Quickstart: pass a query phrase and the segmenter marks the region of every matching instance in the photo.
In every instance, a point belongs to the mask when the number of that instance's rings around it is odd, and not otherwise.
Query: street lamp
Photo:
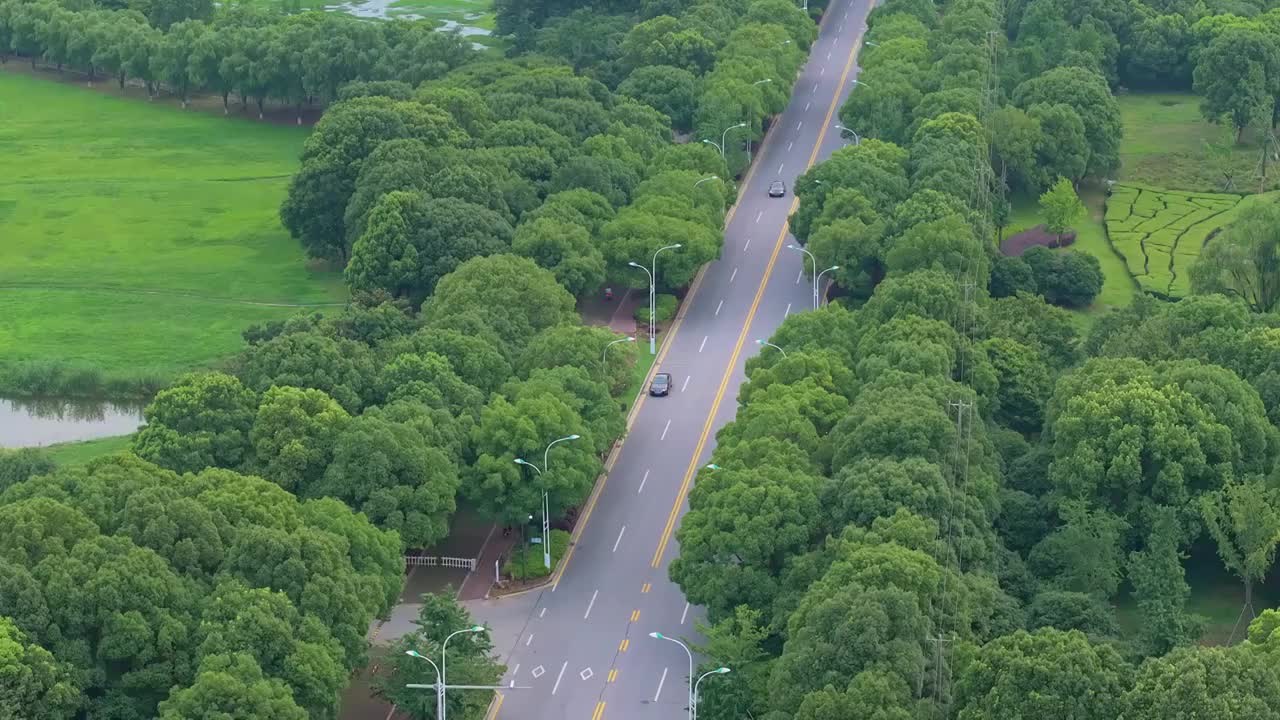
[[[439,668],[434,661],[414,650],[407,650],[406,655],[427,661],[433,668],[436,674],[436,681],[435,685],[436,695],[436,703],[437,707],[436,714],[437,718],[442,718],[444,710],[444,685]]]
[[[717,144],[711,139],[703,139],[702,142],[708,144],[712,144],[717,150],[721,155],[723,159],[724,153],[721,145]]]
[[[804,253],[813,263],[813,300],[814,310],[818,309],[818,302],[819,294],[818,292],[817,263],[816,259],[811,252],[804,248],[793,244],[789,244],[785,247]]]
[[[726,674],[732,671],[726,667],[721,667],[701,675],[694,684],[693,698],[694,706],[693,716],[696,720],[697,714],[698,692],[698,687],[703,679],[710,675],[719,674]]]
[[[869,85],[862,81],[857,79],[853,79],[851,82],[856,85],[861,85],[865,87],[870,87]]]
[[[722,140],[720,146],[719,145],[723,159],[724,156],[728,132],[734,129],[747,127],[747,123],[743,122],[726,128],[722,135]]]
[[[774,81],[771,79],[763,79],[752,83],[753,86],[758,85],[769,83],[771,83]]]
[[[762,339],[756,339],[756,343],[762,347],[770,347],[775,349],[779,351],[785,359],[787,356],[784,350],[779,346],[775,344],[769,342]]]
[[[476,625],[452,633],[442,642],[441,655],[441,662],[439,666],[425,656],[411,649],[405,652],[409,656],[425,660],[437,671],[437,682],[435,686],[437,693],[437,719],[445,720],[447,716],[447,705],[445,701],[445,692],[447,688],[447,642],[458,634],[482,632],[486,629],[482,626]],[[481,689],[470,686],[456,686],[465,689]]]
[[[694,698],[693,693],[694,685],[693,658],[691,650],[682,642],[673,638],[668,637],[659,632],[650,632],[649,636],[656,639],[667,640],[677,644],[687,653],[689,660],[688,691],[687,700],[689,704],[689,709],[688,714],[689,720],[693,720],[694,716]]]
[[[871,41],[864,41],[863,44],[870,47],[879,47],[879,44]]]
[[[855,140],[855,146],[860,145],[860,137],[857,132],[852,129],[842,125],[837,124],[832,126],[839,130],[846,131],[852,135]]]
[[[544,551],[544,565],[549,571],[551,567],[550,550],[549,521],[549,498],[544,481],[542,499],[542,543]],[[519,465],[531,467],[541,477],[543,470],[549,470],[549,452],[552,446],[560,442],[580,439],[580,435],[574,434],[553,440],[546,448],[544,452],[544,464],[541,468],[520,458],[516,458],[514,462]]]
[[[820,284],[821,278],[825,273],[835,271],[841,268],[837,264],[836,266],[832,266],[819,272],[815,281],[815,283]]]
[[[611,342],[606,345],[602,354],[602,371],[607,371],[606,363],[607,357],[607,352],[608,348],[616,344],[626,342],[635,342],[635,336],[630,336],[618,339]]]
[[[717,174],[701,179],[695,182],[693,186],[695,188],[704,182],[712,180],[721,180]],[[719,193],[722,200],[722,215],[725,211],[725,205],[724,192]]]
[[[713,470],[713,471],[722,469],[720,468],[722,467],[714,463],[709,463],[703,467],[707,469]]]
[[[656,291],[656,262],[658,254],[664,250],[681,248],[683,244],[678,243],[661,247],[654,252],[652,259],[652,270],[634,262],[628,262],[630,266],[643,270],[647,273],[649,280],[650,312],[650,349],[651,355],[656,353],[656,307],[655,303]]]

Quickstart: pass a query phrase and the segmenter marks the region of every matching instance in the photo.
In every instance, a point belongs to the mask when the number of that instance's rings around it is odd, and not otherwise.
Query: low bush
[[[552,529],[551,534],[551,568],[547,568],[544,562],[543,547],[539,544],[531,544],[513,551],[502,567],[502,574],[513,579],[520,580],[534,579],[548,576],[551,570],[555,568],[568,547],[570,538],[570,532]]]
[[[657,323],[665,323],[674,318],[678,307],[678,301],[675,296],[667,294],[657,294],[655,298],[655,317]],[[634,313],[634,318],[638,323],[647,324],[649,320],[649,308],[647,302],[637,307]]]

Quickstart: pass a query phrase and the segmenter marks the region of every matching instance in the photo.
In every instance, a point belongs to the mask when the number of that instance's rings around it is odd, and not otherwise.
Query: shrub
[[[989,285],[989,290],[992,297],[1012,297],[1022,290],[1034,294],[1038,292],[1035,278],[1031,268],[1023,258],[1000,256],[995,261],[992,267]]]
[[[1061,306],[1077,308],[1089,305],[1102,289],[1103,277],[1098,259],[1090,254],[1074,251],[1054,252],[1042,247],[1036,247],[1028,250],[1023,256],[1032,271],[1039,291],[1049,303]]]
[[[531,544],[526,547],[521,547],[512,553],[502,568],[503,574],[514,579],[523,580],[545,577],[551,573],[544,563],[542,546]],[[552,529],[551,534],[551,569],[555,568],[568,547],[571,534],[563,530]]]
[[[665,294],[657,294],[655,298],[655,317],[657,323],[665,323],[674,318],[678,305],[678,301],[673,295]],[[643,303],[634,310],[634,317],[637,322],[647,324],[649,320],[649,308],[647,303]]]

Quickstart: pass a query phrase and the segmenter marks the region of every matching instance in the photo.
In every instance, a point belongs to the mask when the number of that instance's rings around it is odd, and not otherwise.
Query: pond
[[[43,446],[57,443],[88,440],[131,433],[142,423],[142,405],[63,399],[12,399],[0,398],[0,448]]]

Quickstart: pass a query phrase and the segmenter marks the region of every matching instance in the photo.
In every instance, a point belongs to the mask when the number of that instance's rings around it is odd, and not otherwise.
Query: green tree
[[[273,386],[287,386],[318,389],[326,393],[349,412],[358,412],[363,405],[365,396],[370,392],[369,385],[374,376],[371,354],[367,346],[344,338],[332,338],[317,331],[285,333],[260,344],[251,346],[232,362],[236,373],[250,389],[265,392]]]
[[[45,649],[34,643],[8,617],[0,616],[0,717],[13,718],[47,718],[51,720],[71,720],[81,705],[81,696],[67,668]]]
[[[407,651],[419,652],[438,664],[440,660],[440,649],[448,636],[456,631],[477,626],[465,608],[458,604],[451,589],[444,592],[421,595],[422,604],[415,624],[417,629],[393,642],[388,657],[388,672],[379,675],[375,687],[376,693],[417,720],[436,720],[436,697],[433,692],[404,687],[408,683],[433,684],[437,679],[431,664],[421,659],[408,656]],[[488,630],[458,635],[448,646],[447,663],[449,684],[497,685],[507,669],[492,656],[493,643]],[[446,695],[448,714],[453,717],[472,718],[482,717],[492,698],[491,692],[478,690],[453,691]]]
[[[1010,338],[992,338],[983,342],[982,346],[995,369],[999,384],[998,397],[998,409],[993,416],[997,421],[1024,434],[1038,433],[1043,423],[1043,408],[1053,390],[1051,371],[1042,355],[1033,348]]]
[[[1242,580],[1244,585],[1244,602],[1247,607],[1252,605],[1254,584],[1262,581],[1271,567],[1280,538],[1280,491],[1268,486],[1259,478],[1252,477],[1230,482],[1222,488],[1200,498],[1201,513],[1207,529],[1217,544],[1219,554],[1225,566]]]
[[[1092,70],[1082,67],[1064,67],[1055,68],[1022,83],[1015,89],[1013,99],[1018,106],[1029,109],[1037,103],[1063,103],[1071,107],[1083,122],[1089,153],[1085,174],[1104,176],[1119,166],[1119,144],[1123,131],[1118,104],[1112,95],[1105,78]]]
[[[1165,656],[1148,658],[1140,665],[1132,686],[1126,693],[1123,702],[1123,717],[1146,718],[1152,720],[1174,720],[1178,718],[1229,718],[1233,720],[1280,717],[1280,671],[1274,663],[1262,661],[1246,647],[1192,647],[1177,649]]]
[[[159,392],[143,413],[147,424],[132,440],[132,449],[140,457],[178,472],[198,471],[206,467],[238,467],[246,461],[250,445],[249,434],[256,410],[257,397],[235,377],[221,373],[193,373],[182,377],[172,386]]]
[[[690,283],[700,267],[720,256],[723,238],[719,229],[671,215],[633,208],[623,209],[602,231],[601,246],[611,277],[617,277],[632,287],[645,287],[649,284],[647,274],[628,266],[632,261],[648,268],[652,263],[653,253],[662,247],[679,243],[683,247],[663,253],[659,261],[658,286],[665,289],[685,287]]]
[[[1072,718],[1076,720],[1108,720],[1122,716],[1121,698],[1129,685],[1132,669],[1112,646],[1092,644],[1081,632],[1041,629],[1031,633],[1023,631],[996,639],[981,647],[964,667],[956,681],[956,706],[958,720],[976,720],[999,717],[1016,718],[1047,717]]]
[[[1030,169],[1030,189],[1039,190],[1048,189],[1057,177],[1066,177],[1077,181],[1088,173],[1091,151],[1084,122],[1073,107],[1064,103],[1039,103],[1028,106],[1027,115],[1039,124],[1042,136],[1036,146],[1034,161]]]
[[[487,516],[510,523],[523,520],[540,508],[544,491],[548,494],[552,512],[558,513],[583,501],[602,466],[585,421],[564,399],[549,393],[527,393],[512,400],[496,394],[481,412],[480,420],[472,432],[472,451],[477,459],[466,471],[464,492]],[[582,439],[557,445],[550,458],[552,469],[541,468],[545,449],[550,441],[573,434],[581,435]],[[544,471],[539,473],[515,464],[516,457],[526,459]]]
[[[503,252],[511,247],[512,228],[497,213],[469,202],[450,197],[430,198],[418,193],[392,192],[381,197],[369,212],[364,231],[353,247],[345,275],[353,290],[385,290],[398,297],[408,297],[413,303],[419,303],[432,292],[439,279],[470,258]]]
[[[769,657],[763,646],[769,634],[761,624],[761,612],[746,606],[738,606],[732,615],[710,626],[699,623],[697,627],[706,643],[696,648],[699,655],[709,659],[697,669],[698,675],[723,667],[729,667],[732,671],[723,677],[714,678],[714,685],[709,682],[706,690],[699,693],[698,713],[709,720],[732,720],[751,714],[762,713],[767,704],[764,690],[769,668]]]
[[[996,164],[1001,182],[1008,185],[1011,175],[1016,187],[1030,187],[1036,172],[1036,151],[1043,141],[1044,137],[1039,120],[1021,109],[1007,105],[992,112],[989,121],[991,129],[991,151]]]
[[[618,86],[618,92],[654,108],[668,116],[674,129],[686,131],[692,129],[694,112],[698,97],[697,77],[687,69],[665,65],[645,65],[637,68]]]
[[[713,622],[729,616],[737,605],[768,608],[783,590],[782,576],[787,560],[808,550],[821,534],[817,478],[766,466],[750,470],[726,469],[704,471],[690,494],[690,510],[676,532],[681,554],[671,563],[669,574],[692,602],[706,606]]]
[[[1179,550],[1181,532],[1176,515],[1165,507],[1154,518],[1151,531],[1142,550],[1130,553],[1128,560],[1128,576],[1142,619],[1141,636],[1150,654],[1163,654],[1177,646],[1193,643],[1200,635],[1199,621],[1186,613],[1186,603],[1190,593],[1182,563],[1184,556]]]
[[[1084,212],[1084,208],[1070,180],[1060,176],[1050,189],[1040,196],[1039,204],[1046,221],[1046,229],[1058,237],[1058,245],[1061,245],[1062,235],[1070,229],[1072,224]]]
[[[505,343],[509,353],[513,353],[540,330],[577,318],[573,297],[558,283],[552,273],[537,266],[532,260],[506,255],[497,255],[468,260],[440,281],[432,298],[422,309],[427,325],[439,328],[448,327],[450,322],[470,316],[492,330]],[[520,298],[520,303],[513,303],[511,298]]]
[[[1067,307],[1087,307],[1100,292],[1104,280],[1098,259],[1093,255],[1075,250],[1053,251],[1040,245],[1027,250],[1022,257],[1030,268],[1038,290],[1047,303]]]
[[[340,405],[320,390],[273,386],[264,394],[249,435],[256,463],[264,477],[293,493],[308,488],[320,479],[331,461],[335,442],[350,422],[350,416]]]
[[[380,143],[399,138],[416,138],[430,147],[460,144],[466,137],[451,116],[438,108],[384,97],[362,97],[332,105],[316,125],[303,147],[301,170],[293,177],[280,213],[283,224],[313,257],[345,261],[351,251],[343,217],[364,161]]]
[[[1191,268],[1190,275],[1193,289],[1198,293],[1218,293],[1241,298],[1256,312],[1272,312],[1280,302],[1280,208],[1270,204],[1258,203],[1244,208],[1236,219],[1208,244]]]
[[[1042,577],[1051,582],[1053,587],[1063,590],[1096,594],[1102,600],[1114,595],[1122,578],[1123,570],[1122,541],[1127,525],[1123,519],[1106,510],[1089,510],[1080,503],[1067,502],[1058,509],[1064,523],[1034,547],[1029,555],[1028,564]]]
[[[605,278],[605,261],[600,249],[595,246],[587,229],[583,226],[547,218],[540,218],[521,224],[516,230],[512,247],[514,254],[530,258],[543,268],[551,271],[559,282],[576,297],[580,297],[602,286]]]
[[[193,682],[189,687],[177,689],[159,707],[159,720],[249,720],[268,717],[286,720],[304,720],[310,716],[295,703],[289,688],[283,681],[266,677],[253,659],[246,654],[238,653],[233,655],[216,655],[205,657]]]
[[[309,489],[307,494],[313,497],[329,496],[341,499],[367,515],[376,526],[398,531],[405,548],[428,548],[447,535],[449,519],[456,507],[455,498],[459,485],[458,470],[443,451],[427,445],[423,437],[410,426],[376,417],[361,416],[354,419],[338,438],[333,450],[333,460],[320,481]]]
[[[1273,36],[1249,27],[1228,27],[1214,37],[1207,47],[1199,52],[1193,74],[1193,88],[1201,97],[1201,113],[1213,123],[1228,118],[1236,132],[1237,143],[1241,140],[1245,128],[1256,123],[1273,124],[1274,98],[1280,91],[1280,50]]]

